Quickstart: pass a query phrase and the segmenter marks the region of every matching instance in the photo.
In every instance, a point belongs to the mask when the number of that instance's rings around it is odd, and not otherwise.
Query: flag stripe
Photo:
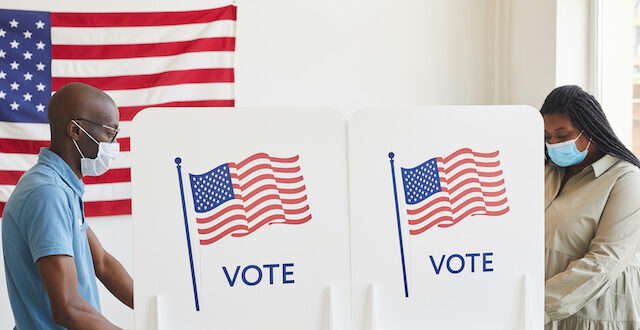
[[[9,153],[28,154],[37,155],[41,148],[48,148],[50,141],[27,140],[8,139],[0,139],[0,153]],[[117,139],[117,141],[120,145],[120,151],[130,151],[130,138],[125,138]]]
[[[107,216],[118,215],[131,214],[131,199],[125,199],[121,200],[104,200],[98,201],[84,202],[84,206],[85,216],[89,217],[100,216]]]
[[[60,44],[52,45],[52,58],[57,59],[74,60],[138,58],[162,56],[171,56],[185,53],[221,51],[232,52],[235,48],[235,38],[231,37],[214,37],[212,38],[202,38],[193,40],[158,43],[140,44],[93,45],[68,45]]]
[[[63,12],[55,13],[51,13],[51,22],[53,26],[74,27],[106,27],[129,26],[146,26],[175,25],[195,23],[204,23],[216,20],[235,20],[236,14],[236,7],[231,5],[223,7],[212,9],[183,12],[141,12],[119,13],[67,13]]]
[[[233,52],[194,52],[170,56],[112,59],[96,59],[76,60],[52,59],[52,77],[104,77],[119,76],[162,73],[170,69],[175,71],[182,70],[202,69],[211,68],[233,68],[234,64],[234,56]]]
[[[233,107],[235,102],[232,98],[228,100],[208,100],[186,101],[169,102],[165,103],[156,104],[139,106],[119,107],[121,121],[131,121],[136,114],[142,110],[146,108],[157,107]]]
[[[24,173],[24,171],[0,171],[0,185],[16,185],[19,179]]]
[[[142,104],[165,103],[179,101],[189,101],[193,98],[192,94],[201,95],[205,95],[213,99],[218,99],[225,100],[233,98],[233,83],[187,83],[183,84],[168,86],[161,86],[131,90],[112,90],[106,92],[114,101],[118,106],[136,106]]]
[[[27,140],[14,139],[0,138],[0,153],[19,153],[34,154],[38,154],[41,148],[49,146],[49,141]]]
[[[51,31],[51,40],[53,44],[72,45],[110,45],[133,44],[145,44],[159,42],[177,42],[187,40],[194,40],[202,38],[227,37],[234,37],[235,33],[235,21],[229,20],[221,20],[204,23],[183,24],[179,27],[173,26],[152,26],[120,27],[86,27],[82,28],[68,27],[57,27],[53,25]]]
[[[441,224],[441,222],[449,221],[453,221],[452,217],[448,216],[443,216],[432,221],[423,227],[419,229],[409,229],[410,235],[417,235],[422,233],[437,224]]]
[[[240,230],[246,229],[246,226],[242,225],[237,225],[235,226],[227,229],[223,232],[211,238],[205,239],[201,239],[200,242],[201,245],[206,245],[211,244],[215,242],[229,234],[237,231]]]
[[[283,220],[285,219],[284,215],[279,214],[275,214],[267,217],[262,220],[251,227],[245,232],[232,233],[231,235],[235,237],[242,237],[248,235],[252,233],[266,224],[269,223],[274,220]]]
[[[88,185],[95,184],[116,183],[127,182],[131,182],[131,172],[130,168],[121,168],[119,169],[115,168],[108,170],[105,174],[96,177],[92,176],[83,177],[83,182]]]
[[[200,69],[177,71],[169,71],[161,73],[144,75],[117,76],[109,77],[56,77],[52,78],[52,87],[55,91],[67,83],[76,82],[80,82],[91,85],[104,91],[148,88],[156,86],[167,86],[188,83],[229,83],[234,81],[234,74],[232,68],[215,68],[213,69]]]
[[[124,182],[128,182],[131,180],[130,169],[128,168],[122,168],[120,169],[111,169],[103,175],[96,177],[84,177],[82,181],[86,184],[113,183]],[[19,178],[23,175],[25,171],[0,171],[0,185],[14,185],[18,183]]]

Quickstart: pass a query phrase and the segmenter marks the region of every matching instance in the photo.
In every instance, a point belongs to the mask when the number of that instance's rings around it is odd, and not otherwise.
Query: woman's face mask
[[[98,176],[104,174],[111,166],[119,153],[120,148],[118,142],[99,142],[92,136],[74,120],[71,121],[77,126],[98,145],[98,152],[96,158],[86,158],[83,154],[75,140],[72,140],[81,156],[81,174],[84,176]]]
[[[566,167],[575,165],[581,163],[585,158],[588,152],[591,141],[590,139],[586,149],[582,151],[577,150],[576,142],[582,134],[582,132],[574,139],[559,143],[552,144],[546,143],[547,148],[547,152],[552,161],[557,165],[561,167]]]

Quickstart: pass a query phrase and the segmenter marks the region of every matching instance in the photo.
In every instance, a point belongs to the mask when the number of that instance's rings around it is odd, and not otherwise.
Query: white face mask
[[[98,152],[96,158],[93,159],[89,158],[85,158],[83,154],[75,140],[72,140],[81,156],[81,174],[84,176],[98,176],[104,174],[109,168],[120,152],[119,143],[115,142],[98,142],[83,128],[73,120],[71,121],[77,126],[98,145]]]

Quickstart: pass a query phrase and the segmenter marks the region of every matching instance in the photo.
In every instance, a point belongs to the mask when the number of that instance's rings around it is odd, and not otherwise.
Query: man
[[[80,83],[70,83],[59,89],[52,97],[48,106],[48,118],[51,134],[50,146],[40,150],[37,164],[22,176],[5,206],[2,223],[2,237],[5,271],[10,301],[18,329],[56,329],[62,327],[76,329],[118,329],[101,314],[96,280],[96,276],[113,295],[133,309],[133,280],[117,260],[104,250],[97,238],[85,221],[82,200],[84,185],[81,180],[84,175],[99,175],[105,172],[120,148],[114,141],[118,130],[119,112],[111,98],[96,88]]]

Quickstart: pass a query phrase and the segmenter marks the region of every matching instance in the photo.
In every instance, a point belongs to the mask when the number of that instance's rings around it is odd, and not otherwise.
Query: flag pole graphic
[[[196,311],[199,311],[199,303],[197,289],[193,260],[192,253],[191,243],[190,238],[190,234],[186,209],[186,205],[185,201],[183,184],[181,172],[181,158],[177,157],[175,161],[177,167],[178,179],[180,186],[182,205],[184,220],[186,235],[188,250],[190,265],[191,274],[194,294],[195,303],[195,307]]]
[[[397,188],[396,181],[394,166],[394,153],[390,152],[388,155],[390,159],[391,171],[393,183],[395,200],[396,213],[398,230],[400,250],[402,264],[402,268],[404,284],[405,297],[409,297],[408,291],[406,271],[404,253],[402,234],[400,216],[399,209]]]

